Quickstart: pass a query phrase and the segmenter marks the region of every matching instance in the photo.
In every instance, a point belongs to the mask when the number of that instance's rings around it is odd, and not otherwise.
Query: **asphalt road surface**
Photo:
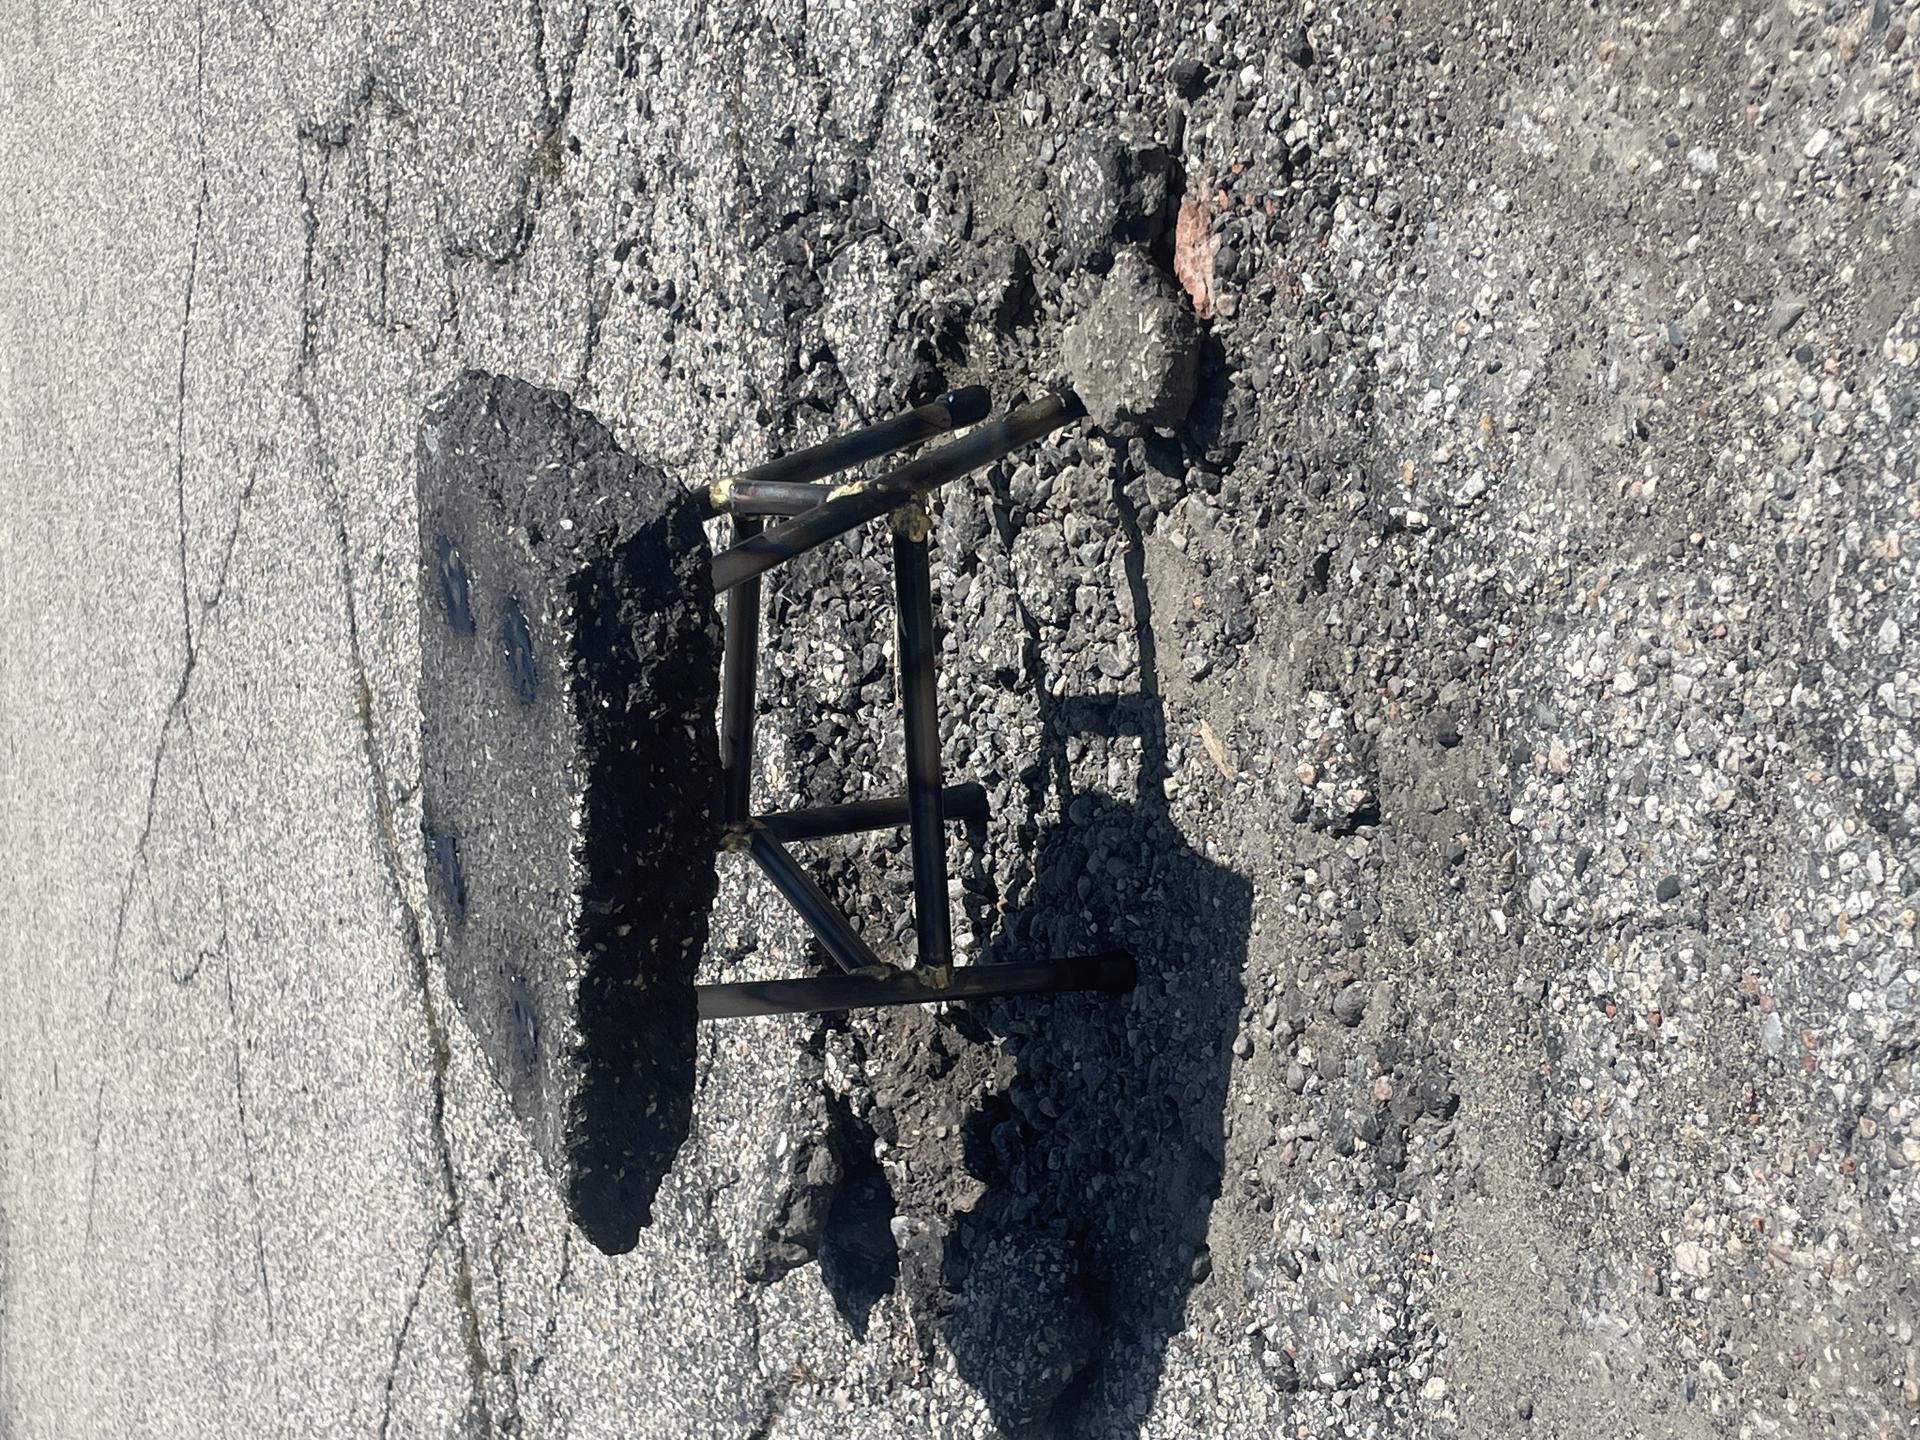
[[[1920,1089],[1915,1083],[1920,332],[1920,10],[1904,4],[1160,6],[1115,0],[143,4],[19,0],[0,43],[0,1436],[1897,1435],[1920,1418]],[[424,406],[469,366],[561,389],[690,486],[970,381],[1007,403],[1061,378],[1066,328],[1149,271],[1199,322],[1191,414],[1166,428],[1081,425],[947,496],[938,529],[948,772],[987,784],[994,818],[953,847],[962,950],[1005,958],[1127,944],[1142,961],[1133,997],[707,1027],[693,1132],[638,1250],[609,1258],[576,1234],[445,988],[419,836],[414,444]],[[761,803],[818,803],[898,785],[883,540],[873,534],[770,581]],[[794,973],[810,956],[770,894],[727,868],[704,976]],[[888,838],[819,848],[818,875],[883,949],[909,935],[904,850]]]

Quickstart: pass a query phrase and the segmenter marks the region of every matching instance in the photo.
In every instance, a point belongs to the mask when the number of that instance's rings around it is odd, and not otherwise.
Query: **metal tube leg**
[[[919,967],[939,975],[951,967],[951,929],[947,884],[940,745],[938,729],[932,599],[927,540],[918,525],[897,521],[892,542],[898,606],[898,643],[905,736],[908,803]],[[916,505],[907,519],[924,521],[924,513]]]
[[[722,778],[721,819],[729,823],[745,820],[750,813],[754,714],[756,692],[761,586],[756,576],[728,593],[725,626],[722,689]],[[733,526],[736,543],[758,536],[764,526],[759,516],[735,516]]]
[[[835,976],[700,985],[696,991],[700,1019],[734,1018],[1073,991],[1123,993],[1135,987],[1135,963],[1128,954],[1116,952],[1049,962],[962,966],[952,971],[942,986],[920,971],[899,971],[883,977]]]
[[[869,976],[891,970],[851,926],[827,896],[771,834],[757,827],[748,836],[749,853],[772,883],[782,892],[839,965],[853,974]]]
[[[921,493],[985,467],[1084,414],[1077,396],[1061,393],[1033,403],[978,428],[964,438],[939,447],[873,481],[820,504],[757,537],[738,543],[714,557],[711,567],[713,589],[719,593],[899,507]]]
[[[762,815],[758,819],[774,837],[782,842],[826,838],[903,826],[909,823],[908,799],[903,795],[849,802],[836,805]],[[945,787],[942,796],[942,813],[947,822],[985,821],[988,814],[988,799],[984,787],[973,781]]]
[[[734,515],[763,515],[792,516],[801,514],[824,502],[831,494],[831,486],[807,482],[761,481],[737,477],[729,482],[724,509]]]
[[[795,487],[843,471],[984,419],[991,403],[985,386],[971,386],[948,392],[932,402],[879,423],[778,458],[717,482],[705,497],[710,514],[732,509],[738,514],[739,486]]]

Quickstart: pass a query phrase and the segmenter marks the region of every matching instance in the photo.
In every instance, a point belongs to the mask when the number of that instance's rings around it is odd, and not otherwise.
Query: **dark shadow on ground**
[[[1131,949],[1141,980],[1131,996],[1068,996],[979,1004],[951,1026],[975,1043],[992,1040],[1016,1057],[1013,1081],[966,1117],[964,1165],[985,1191],[931,1233],[902,1240],[902,1288],[923,1335],[937,1329],[965,1379],[984,1396],[1002,1430],[1021,1436],[1136,1434],[1154,1396],[1168,1339],[1181,1328],[1187,1294],[1206,1271],[1205,1236],[1224,1167],[1223,1116],[1251,917],[1250,881],[1205,857],[1173,824],[1166,805],[1167,739],[1137,515],[1123,492],[1115,494],[1130,543],[1128,570],[1141,680],[1134,695],[1048,698],[1043,704],[1045,813],[1031,850],[1033,882],[1023,904],[1006,916],[988,960]],[[1073,790],[1067,748],[1074,737],[1139,735],[1143,760],[1132,796]]]
[[[838,1096],[830,1099],[831,1129],[842,1177],[820,1240],[819,1255],[823,1283],[834,1298],[838,1312],[857,1338],[865,1338],[873,1306],[894,1289],[899,1274],[899,1254],[890,1226],[897,1207],[890,1183],[874,1152],[874,1133]]]

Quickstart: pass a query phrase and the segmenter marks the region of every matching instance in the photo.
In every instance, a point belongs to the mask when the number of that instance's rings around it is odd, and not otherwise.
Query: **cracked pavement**
[[[1920,81],[1913,3],[1527,6],[1135,5],[1122,0],[413,1],[27,3],[0,51],[0,1255],[0,1436],[1588,1435],[1898,1434],[1920,1408],[1915,755]],[[561,389],[691,486],[963,383],[1057,382],[1067,327],[1094,306],[1117,245],[1138,245],[1204,321],[1194,409],[1176,432],[1061,435],[943,497],[938,556],[949,776],[989,787],[992,824],[954,847],[957,943],[972,954],[1133,946],[1144,980],[1132,999],[703,1028],[694,1129],[635,1252],[607,1258],[575,1234],[447,995],[425,902],[417,788],[414,440],[426,401],[469,366]],[[817,804],[898,775],[881,551],[870,535],[771,576],[759,796]],[[804,938],[760,883],[726,866],[704,975],[744,979],[803,969]],[[878,837],[818,851],[817,876],[882,948],[907,931],[900,847]]]
[[[749,280],[735,221],[746,182],[722,136],[729,96],[689,81],[734,43],[699,5],[644,13],[571,4],[373,9],[124,5],[109,20],[45,4],[6,43],[4,247],[5,622],[24,643],[5,647],[5,917],[0,1422],[5,1434],[746,1433],[767,1417],[756,1327],[715,1227],[742,1135],[709,1103],[711,1141],[687,1158],[668,1219],[625,1265],[578,1246],[457,1022],[423,936],[414,780],[412,452],[424,399],[474,363],[568,389],[699,484],[765,452],[737,403],[746,370],[779,363],[765,340],[743,353],[717,317]],[[678,349],[666,313],[614,302],[636,190],[661,192],[646,255],[652,275],[717,292],[686,307]],[[708,1039],[736,1076],[784,1074],[784,1025],[763,1064],[739,1034]],[[798,964],[796,939],[778,918],[757,928],[776,968]],[[629,86],[637,65],[678,47],[647,94]]]

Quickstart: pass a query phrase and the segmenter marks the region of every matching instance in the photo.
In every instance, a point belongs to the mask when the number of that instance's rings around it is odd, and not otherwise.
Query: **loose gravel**
[[[139,988],[216,888],[190,861],[229,837],[220,884],[217,1105],[256,1217],[203,1353],[244,1332],[337,1406],[435,1433],[864,1436],[1886,1435],[1920,1419],[1920,1087],[1916,1087],[1920,576],[1920,54],[1914,2],[1582,7],[971,0],[707,7],[549,1],[344,18],[323,7],[217,7],[154,54],[200,57],[193,109],[133,127],[162,158],[198,134],[167,231],[188,281],[148,307],[169,407],[148,438],[165,464],[147,649],[185,667],[151,680],[160,750],[141,766],[109,983]],[[425,399],[467,365],[560,388],[689,486],[971,382],[1006,404],[1078,380],[1095,414],[939,497],[935,530],[945,768],[988,788],[991,818],[950,845],[958,948],[972,960],[1132,949],[1135,993],[704,1027],[693,1128],[632,1255],[604,1258],[573,1237],[419,940],[426,871],[376,842],[416,831],[411,448]],[[759,805],[824,803],[901,786],[887,555],[878,527],[768,577]],[[4,1397],[67,1397],[118,1434],[173,1392],[139,1319],[191,1287],[89,1288],[73,1356],[51,1342],[69,1244],[6,1181]],[[50,1195],[101,1194],[135,1252],[172,1254],[139,1197],[185,1171],[132,1124],[174,1078],[119,1085],[130,1000],[78,1064],[94,1142]],[[813,871],[883,952],[911,953],[909,858],[889,833],[808,846]],[[702,979],[781,974],[819,961],[771,892],[726,858]],[[364,957],[347,996],[389,995],[391,1016],[323,1044],[330,946]],[[395,1118],[322,1142],[293,1097],[369,1094],[388,1075]],[[335,767],[295,794],[253,755],[270,723]],[[317,854],[376,920],[333,936],[309,886]],[[331,1205],[371,1193],[356,1156],[395,1194],[359,1255]],[[43,121],[56,163],[13,149],[52,197],[91,173]],[[105,105],[151,67],[76,48]],[[325,845],[262,834],[256,815],[314,816],[332,800]],[[26,1061],[10,1069],[55,1116],[65,1103]],[[59,318],[6,288],[38,338]],[[36,261],[86,250],[33,230]],[[36,605],[66,593],[25,564]]]

